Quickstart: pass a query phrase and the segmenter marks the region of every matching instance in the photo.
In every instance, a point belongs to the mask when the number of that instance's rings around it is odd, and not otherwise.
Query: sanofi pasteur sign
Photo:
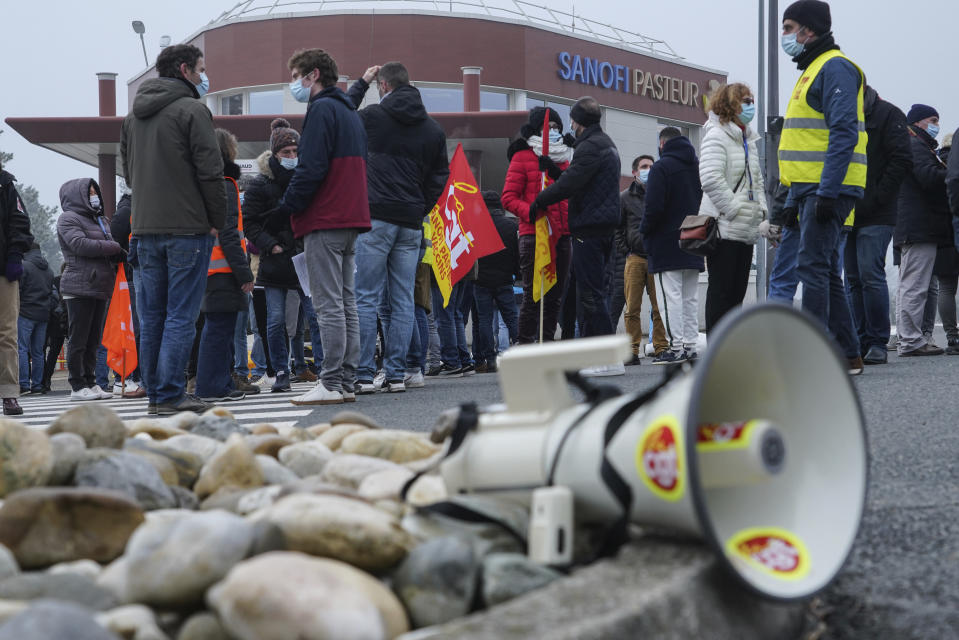
[[[624,93],[673,104],[685,106],[696,107],[703,92],[697,82],[678,77],[613,63],[608,61],[563,51],[558,54],[558,76],[564,80]]]

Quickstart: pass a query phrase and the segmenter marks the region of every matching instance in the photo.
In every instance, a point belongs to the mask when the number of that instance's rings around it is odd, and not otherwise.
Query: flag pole
[[[540,282],[539,317],[539,341],[541,345],[544,341],[544,319],[545,297],[545,276],[540,268],[539,278]],[[548,158],[549,140],[549,108],[547,105],[544,117],[542,136],[542,155]],[[541,192],[546,189],[547,185],[548,174],[545,171],[541,173]],[[534,243],[534,270],[536,262],[536,252],[538,243]],[[533,220],[535,237],[538,236],[535,230],[536,221]]]

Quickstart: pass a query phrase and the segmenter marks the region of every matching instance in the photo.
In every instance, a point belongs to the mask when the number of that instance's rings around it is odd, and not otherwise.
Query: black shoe
[[[210,403],[230,401],[237,401],[242,400],[247,396],[244,392],[237,390],[228,392],[227,394],[217,396],[203,397],[200,399],[204,402]]]
[[[641,364],[641,357],[637,354],[633,354],[631,358],[624,362],[625,366],[635,366]]]
[[[434,365],[427,370],[424,375],[428,377],[434,377],[439,375],[443,370],[443,365]]]
[[[653,365],[660,365],[677,364],[685,361],[684,352],[674,352],[668,349],[662,351],[652,362]]]
[[[17,398],[3,398],[3,415],[14,416],[23,414],[23,410],[19,404]]]
[[[19,393],[20,396],[30,395],[31,391],[29,388],[27,388],[21,387]]]
[[[948,345],[945,351],[946,355],[959,355],[959,342]]]
[[[181,412],[187,412],[202,413],[214,407],[215,405],[205,402],[190,394],[185,394],[177,403],[158,403],[156,407],[157,416],[174,415]]]
[[[157,414],[157,403],[153,402],[148,402],[147,414],[151,416],[156,416]]]
[[[260,387],[250,382],[245,378],[235,373],[232,376],[233,385],[235,389],[248,395],[251,395],[260,393]]]
[[[927,343],[916,349],[903,352],[898,355],[901,357],[924,356],[932,356],[941,355],[945,352],[942,348]]]
[[[457,367],[444,363],[435,375],[442,378],[464,377],[463,367]]]
[[[476,370],[474,364],[467,364],[462,367],[461,370],[463,376],[471,376],[475,374]]]
[[[291,391],[291,386],[290,377],[288,372],[277,372],[275,381],[271,388],[271,392],[277,393],[278,392],[287,392]]]
[[[886,364],[888,360],[888,352],[885,346],[873,345],[867,351],[863,357],[863,363],[867,365],[871,365]]]

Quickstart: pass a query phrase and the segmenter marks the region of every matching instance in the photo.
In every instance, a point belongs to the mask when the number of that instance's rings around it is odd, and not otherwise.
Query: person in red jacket
[[[523,286],[523,299],[519,316],[518,342],[522,344],[537,342],[538,336],[540,305],[533,302],[535,239],[535,226],[529,222],[529,206],[543,188],[543,171],[540,167],[543,123],[548,109],[550,125],[549,157],[562,171],[567,168],[572,156],[572,135],[562,135],[563,125],[560,115],[554,110],[546,107],[536,107],[530,110],[529,122],[520,128],[520,136],[510,146],[507,152],[509,163],[502,196],[504,208],[519,218],[519,255]],[[571,239],[568,226],[567,200],[548,206],[547,214],[552,230],[560,236],[556,247],[557,283],[546,293],[543,324],[544,340],[553,340],[562,298],[567,284],[571,258]]]

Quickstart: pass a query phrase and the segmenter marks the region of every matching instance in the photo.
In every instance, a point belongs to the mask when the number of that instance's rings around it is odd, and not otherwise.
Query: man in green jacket
[[[140,330],[140,366],[147,391],[150,414],[168,415],[183,411],[202,412],[211,406],[185,393],[184,372],[195,333],[195,324],[203,297],[214,235],[225,223],[227,205],[222,184],[223,168],[210,111],[201,100],[209,88],[202,51],[191,45],[175,45],[164,49],[157,58],[156,67],[159,77],[144,81],[137,91],[131,113],[124,119],[121,141],[122,166],[127,183],[133,189],[131,261],[134,265]]]

